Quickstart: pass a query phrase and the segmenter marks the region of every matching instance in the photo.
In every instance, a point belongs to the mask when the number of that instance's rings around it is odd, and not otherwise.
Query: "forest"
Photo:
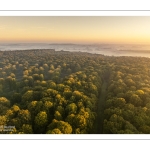
[[[113,56],[106,56],[99,54],[93,54],[85,52],[78,52],[56,51],[53,49],[34,49],[32,50],[0,51],[0,133],[3,134],[149,134],[150,132],[150,58],[142,57],[137,57],[121,56],[117,57]]]

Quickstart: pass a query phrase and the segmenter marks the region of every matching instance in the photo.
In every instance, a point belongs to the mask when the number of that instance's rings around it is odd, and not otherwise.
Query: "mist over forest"
[[[83,44],[65,43],[0,43],[0,50],[2,51],[7,50],[5,51],[12,50],[20,50],[39,49],[54,49],[57,51],[62,51],[60,50],[75,52],[85,52],[92,53],[101,54],[109,56],[131,56],[146,57],[150,57],[150,45],[138,44],[107,44],[103,43],[99,44]]]
[[[96,45],[68,44],[22,44],[5,44],[0,44],[0,129],[0,133],[3,134],[150,134],[150,68],[149,47],[147,46],[135,45],[129,45],[125,46],[105,44]]]

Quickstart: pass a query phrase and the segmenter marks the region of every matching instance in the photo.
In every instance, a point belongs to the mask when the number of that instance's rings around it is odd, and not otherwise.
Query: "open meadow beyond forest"
[[[53,49],[35,49],[31,50],[0,51],[0,132],[2,134],[74,134],[150,134],[150,58],[143,57],[113,56],[107,56],[99,54],[92,54],[85,52],[78,52],[56,51]]]

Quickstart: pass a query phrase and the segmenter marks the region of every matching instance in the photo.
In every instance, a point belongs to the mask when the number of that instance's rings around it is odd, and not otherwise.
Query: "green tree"
[[[67,122],[62,121],[58,121],[54,119],[50,125],[48,127],[49,130],[47,131],[52,130],[53,131],[55,129],[59,129],[60,130],[62,134],[71,134],[72,133],[72,129],[71,125]]]
[[[46,129],[48,122],[48,116],[46,112],[44,111],[40,111],[36,116],[34,120],[34,128],[33,126],[34,132],[39,133],[46,133]]]
[[[30,110],[20,110],[18,113],[18,117],[21,121],[22,124],[26,124],[31,123],[31,115],[29,111]]]
[[[25,94],[24,93],[22,97],[22,101],[24,104],[28,104],[29,101],[30,103],[33,99],[34,101],[33,96],[33,90],[28,90]]]
[[[33,134],[32,126],[28,124],[23,124],[22,129],[21,127],[21,131],[25,134]]]
[[[57,128],[55,128],[55,129],[47,131],[47,134],[62,134],[62,132]]]
[[[77,107],[75,103],[70,103],[72,104],[67,105],[66,109],[65,109],[67,114],[76,114],[77,112]]]
[[[55,111],[54,118],[57,120],[62,120],[63,119],[62,116],[59,111]]]

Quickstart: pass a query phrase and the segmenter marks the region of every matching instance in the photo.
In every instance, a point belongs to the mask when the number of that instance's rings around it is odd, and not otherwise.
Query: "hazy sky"
[[[69,43],[114,43],[133,44],[131,43],[140,44],[150,44],[150,17],[144,16],[139,17],[135,16],[136,17],[128,16],[130,17],[121,16],[111,17],[105,16],[93,17],[95,16],[87,17],[89,16],[83,17],[79,16],[78,18],[73,16],[69,17],[60,17],[56,16],[44,17],[45,16],[37,17],[39,16],[34,17],[30,16],[26,17],[22,16],[23,17],[16,17],[14,16],[10,17],[6,17],[0,16],[0,42],[46,42],[53,43],[51,42],[64,43],[62,42]]]

